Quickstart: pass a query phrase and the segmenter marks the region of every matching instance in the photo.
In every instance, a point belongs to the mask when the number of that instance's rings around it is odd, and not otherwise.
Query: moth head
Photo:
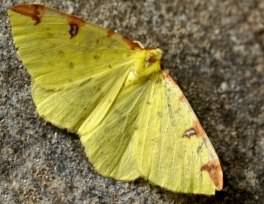
[[[135,55],[135,71],[138,76],[139,77],[149,75],[160,70],[160,63],[162,56],[162,50],[160,49],[142,49],[144,50],[139,50]]]

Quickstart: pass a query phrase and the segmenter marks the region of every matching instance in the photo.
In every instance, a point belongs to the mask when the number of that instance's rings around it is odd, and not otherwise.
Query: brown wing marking
[[[77,35],[79,31],[80,27],[85,25],[85,21],[80,18],[76,16],[71,15],[67,15],[63,13],[60,14],[64,16],[68,19],[67,20],[70,27],[69,30],[70,37],[71,39]]]
[[[139,49],[143,49],[139,43],[137,42],[132,40],[125,36],[123,36],[124,43],[125,41],[132,50]]]
[[[211,160],[206,164],[201,167],[201,171],[207,171],[215,186],[216,186],[217,190],[221,190],[223,187],[223,175],[219,160]]]
[[[46,9],[44,6],[36,4],[31,5],[27,5],[21,4],[23,5],[17,5],[12,7],[11,10],[21,14],[27,16],[31,17],[35,22],[35,25],[39,24],[41,21],[41,19]]]

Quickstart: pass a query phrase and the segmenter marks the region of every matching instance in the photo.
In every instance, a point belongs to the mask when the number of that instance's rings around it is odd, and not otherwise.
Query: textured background
[[[64,11],[76,14],[85,19],[106,27],[111,28],[140,41],[148,47],[159,47],[165,51],[164,66],[171,70],[202,122],[222,162],[224,172],[225,186],[223,191],[217,193],[215,197],[196,196],[175,194],[150,185],[142,180],[128,183],[117,182],[107,178],[103,178],[94,171],[86,158],[77,136],[69,134],[46,123],[37,117],[32,102],[30,92],[30,80],[21,63],[17,60],[11,38],[6,10],[10,6],[18,2],[33,2],[25,1],[0,0],[0,9],[0,203],[147,203],[261,203],[264,199],[264,132],[263,128],[264,116],[264,1],[248,0],[171,0],[157,1],[151,0],[141,1],[137,0],[129,1],[110,0],[90,1],[81,0],[71,1],[67,0],[61,1],[49,0],[37,1]]]

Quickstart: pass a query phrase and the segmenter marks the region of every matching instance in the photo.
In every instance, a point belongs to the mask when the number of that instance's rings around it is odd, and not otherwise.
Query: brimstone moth
[[[131,40],[117,33],[86,22],[77,17],[65,14],[41,5],[18,5],[9,9],[9,13],[14,41],[19,55],[32,79],[32,95],[37,111],[41,117],[58,127],[66,129],[71,132],[78,134],[91,164],[102,175],[119,180],[128,181],[143,178],[154,184],[174,192],[214,195],[216,190],[221,190],[223,185],[223,175],[218,157],[204,130],[179,87],[166,71],[161,68],[160,62],[163,52],[159,49],[146,49],[139,42]]]

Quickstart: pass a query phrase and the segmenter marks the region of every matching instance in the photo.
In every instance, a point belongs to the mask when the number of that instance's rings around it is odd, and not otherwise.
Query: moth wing
[[[32,4],[34,5],[20,5],[12,7],[9,11],[10,19],[14,41],[24,65],[32,77],[33,84],[32,87],[33,98],[38,112],[42,117],[59,127],[67,129],[76,133],[82,122],[92,120],[90,128],[100,122],[118,93],[127,75],[127,71],[133,64],[133,60],[129,57],[137,45],[117,33],[109,31],[92,24],[85,22],[77,17],[68,15],[40,5]]]
[[[80,140],[84,147],[89,160],[100,174],[120,180],[133,180],[141,176],[140,172],[138,170],[135,152],[135,137],[133,136],[137,128],[137,118],[140,113],[147,91],[147,90],[152,85],[144,80],[134,84],[132,84],[126,87],[123,87],[108,113],[98,126],[91,131],[89,127],[84,123],[80,128],[79,133],[81,137]]]
[[[70,87],[83,82],[102,73],[111,71],[126,64],[132,64],[130,54],[138,45],[130,41],[126,38],[116,33],[86,22],[77,17],[65,14],[41,5],[34,4],[32,5],[18,5],[13,7],[8,11],[14,40],[19,55],[28,71],[37,85],[47,89],[57,89]]]
[[[173,81],[169,75],[163,72],[163,74],[152,78],[153,81],[149,96],[142,108],[141,114],[138,118],[138,125],[137,142],[135,145],[138,168],[144,178],[155,184],[175,192],[202,194],[206,194],[210,195],[215,194],[215,190],[221,190],[223,183],[223,176],[219,160],[212,145],[191,107],[177,84]]]
[[[81,127],[81,141],[91,162],[99,172],[104,175],[123,180],[131,180],[138,177],[142,177],[159,186],[175,192],[205,194],[211,195],[222,188],[222,172],[218,158],[210,142],[202,128],[197,118],[177,85],[166,76],[162,74],[156,74],[146,81],[142,81],[135,85],[125,88],[123,88],[117,99],[100,125],[91,132],[85,130],[85,126]]]
[[[43,88],[36,83],[33,83],[32,88],[32,94],[33,100],[36,106],[36,109],[40,116],[58,127],[67,129],[68,131],[77,133],[80,126],[86,121],[93,121],[88,125],[91,129],[98,124],[107,112],[118,94],[127,76],[126,69],[121,67],[121,68],[109,73],[101,75],[83,82],[79,85],[76,85],[66,89],[52,90]]]

